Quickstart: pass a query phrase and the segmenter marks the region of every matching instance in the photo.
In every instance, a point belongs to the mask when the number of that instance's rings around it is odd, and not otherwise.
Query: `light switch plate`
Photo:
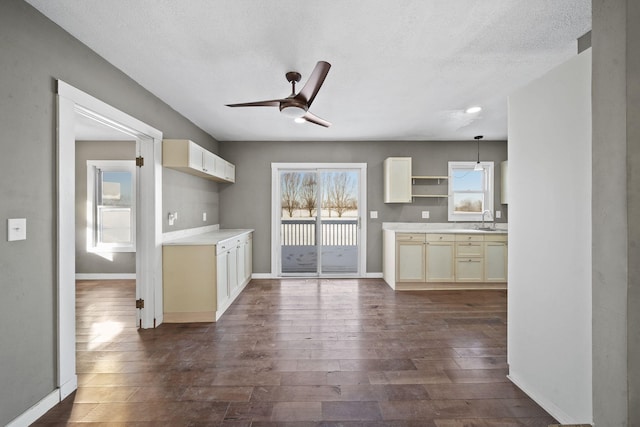
[[[7,231],[8,241],[26,240],[26,218],[18,218],[16,219],[8,219],[7,224]]]
[[[496,213],[496,218],[499,219],[501,218],[501,212],[500,210],[496,210],[495,215]]]
[[[422,211],[422,218],[424,219],[428,219],[430,218],[430,214],[429,211]]]
[[[373,219],[377,219],[378,217],[378,211],[370,211],[370,218]]]

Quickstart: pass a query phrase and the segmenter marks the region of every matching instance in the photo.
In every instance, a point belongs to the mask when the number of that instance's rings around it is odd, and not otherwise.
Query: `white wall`
[[[509,136],[508,140],[510,217],[509,224],[508,361],[511,379],[528,394],[562,423],[592,423],[591,288],[591,53],[589,49],[513,94],[509,99]]]

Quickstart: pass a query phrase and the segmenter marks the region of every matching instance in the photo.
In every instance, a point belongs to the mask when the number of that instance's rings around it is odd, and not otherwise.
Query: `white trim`
[[[129,280],[136,279],[136,274],[134,273],[129,274],[123,273],[76,273],[75,278],[77,280]]]
[[[529,397],[533,400],[558,421],[563,425],[567,424],[568,425],[581,424],[581,421],[573,419],[552,402],[544,397],[544,395],[531,390],[528,384],[517,376],[510,373],[506,377],[525,393]],[[591,424],[592,420],[587,422]]]
[[[252,273],[251,278],[254,279],[276,279],[277,277],[270,273]]]
[[[32,424],[60,402],[60,392],[57,388],[42,399],[6,425],[6,427],[26,427]]]
[[[448,221],[453,222],[477,222],[482,221],[482,214],[469,213],[459,214],[454,213],[454,193],[452,187],[454,183],[453,174],[453,169],[466,169],[471,168],[476,165],[476,162],[464,161],[448,161]],[[492,216],[494,215],[494,195],[495,191],[494,180],[494,161],[485,161],[480,163],[485,172],[485,179],[483,192],[485,195],[484,208],[483,212],[489,210]]]
[[[367,278],[383,278],[383,273],[381,272],[371,272],[369,273],[365,273],[364,277]]]
[[[138,233],[136,259],[136,298],[144,298],[147,303],[142,311],[142,328],[149,328],[162,323],[162,254],[161,247],[162,171],[161,164],[162,132],[59,80],[57,85],[57,232],[58,348],[58,383],[62,400],[77,387],[75,356],[75,117],[80,114],[135,137],[137,152],[145,157],[145,166],[138,171],[138,188],[152,189],[138,192],[138,204],[137,227]]]
[[[86,238],[86,248],[87,252],[93,253],[136,252],[136,218],[137,212],[136,208],[137,194],[137,172],[135,160],[131,160],[87,160],[87,184],[86,215],[87,227]],[[110,245],[97,242],[96,231],[97,224],[95,224],[96,220],[96,168],[104,169],[108,172],[118,171],[121,172],[128,172],[131,174],[132,184],[131,228],[132,242],[127,245]]]
[[[322,275],[321,277],[327,278],[332,277],[341,278],[345,277],[349,278],[366,277],[367,221],[367,163],[280,163],[274,162],[270,164],[272,168],[271,217],[271,277],[276,278],[280,277],[280,252],[278,247],[279,235],[279,231],[280,203],[279,172],[284,169],[297,170],[307,169],[326,170],[349,169],[358,170],[359,174],[359,216],[360,234],[358,268],[358,273],[353,275]],[[312,275],[308,277],[316,277],[316,275]]]

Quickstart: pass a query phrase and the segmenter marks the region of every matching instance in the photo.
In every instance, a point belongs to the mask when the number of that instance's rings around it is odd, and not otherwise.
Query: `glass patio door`
[[[279,192],[278,204],[280,208],[278,229],[280,270],[279,274],[283,276],[352,276],[360,274],[361,210],[361,173],[360,169],[338,168],[299,168],[278,170]]]

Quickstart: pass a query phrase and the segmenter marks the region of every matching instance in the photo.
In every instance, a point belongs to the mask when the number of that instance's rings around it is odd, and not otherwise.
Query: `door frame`
[[[271,223],[271,277],[286,277],[281,275],[281,253],[279,243],[280,223],[279,219],[281,214],[279,179],[280,171],[287,170],[301,170],[308,169],[321,170],[325,169],[332,170],[347,169],[359,171],[359,193],[358,195],[360,204],[358,220],[360,229],[359,234],[359,240],[358,273],[354,274],[346,274],[342,275],[338,274],[311,276],[314,277],[355,277],[362,278],[366,277],[366,265],[367,252],[366,254],[367,226],[366,216],[367,208],[367,163],[304,163],[300,162],[290,163],[275,163],[271,163],[272,171],[272,183],[271,202],[272,206]]]
[[[145,166],[140,169],[138,185],[139,191],[137,217],[146,219],[137,223],[138,235],[136,253],[136,298],[145,299],[145,309],[141,312],[142,328],[151,328],[163,322],[162,303],[162,168],[161,164],[162,132],[78,89],[57,79],[57,275],[57,289],[58,297],[57,318],[58,334],[57,383],[60,401],[77,389],[75,326],[75,124],[76,115],[80,114],[135,137],[137,154],[145,158]]]

